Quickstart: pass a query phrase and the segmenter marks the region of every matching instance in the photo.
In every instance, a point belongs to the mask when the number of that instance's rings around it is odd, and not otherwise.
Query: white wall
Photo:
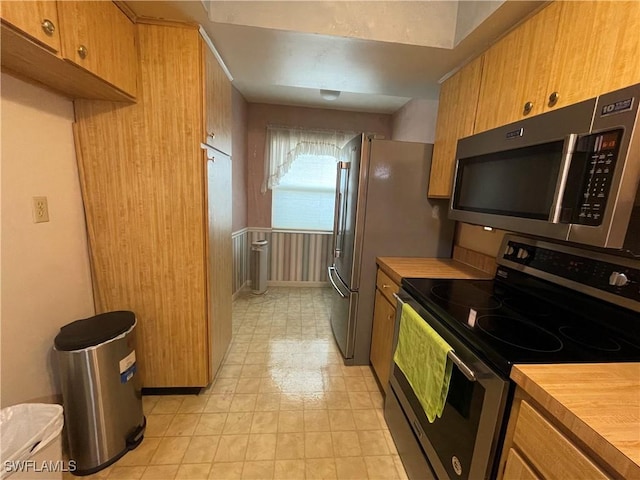
[[[84,215],[80,192],[71,124],[74,120],[73,106],[70,100],[2,73],[1,82],[1,158],[2,166],[1,189],[1,297],[1,406],[5,406],[19,402],[52,401],[58,391],[52,351],[53,340],[61,325],[94,314]],[[35,224],[32,218],[32,196],[48,196],[50,222]]]
[[[458,1],[458,7],[454,39],[454,47],[458,45],[465,38],[476,28],[505,3],[504,0],[493,1],[489,0],[480,1],[476,0]]]
[[[427,143],[434,143],[435,139],[435,130],[438,105],[438,100],[412,99],[393,115],[392,120],[392,140],[420,142]]]

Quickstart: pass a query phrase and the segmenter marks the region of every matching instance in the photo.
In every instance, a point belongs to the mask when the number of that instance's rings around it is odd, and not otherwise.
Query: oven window
[[[563,140],[544,144],[467,158],[459,159],[458,172],[456,180],[455,195],[453,204],[455,209],[476,212],[544,220],[548,219],[553,201],[558,175],[562,158]]]
[[[446,402],[455,409],[462,418],[469,419],[473,401],[474,382],[468,381],[460,371],[460,370],[454,367],[452,371],[450,386]]]

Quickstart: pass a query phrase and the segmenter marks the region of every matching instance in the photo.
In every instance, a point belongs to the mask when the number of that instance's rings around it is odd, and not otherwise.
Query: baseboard
[[[243,291],[248,290],[249,286],[249,281],[247,280],[237,291],[233,293],[232,297],[232,301],[236,300],[236,299]]]
[[[330,285],[329,282],[307,281],[279,281],[269,280],[267,283],[268,286],[275,287],[319,287],[317,288],[327,287]]]

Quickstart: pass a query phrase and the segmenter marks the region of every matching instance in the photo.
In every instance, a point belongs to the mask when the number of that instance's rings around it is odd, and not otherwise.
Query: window
[[[272,188],[272,227],[278,229],[287,229],[325,231],[331,231],[333,227],[336,169],[337,160],[334,156],[305,154],[297,156],[288,170],[280,180],[279,185]]]
[[[341,149],[355,134],[351,132],[327,131],[318,131],[287,127],[268,126],[265,147],[265,174],[261,190],[263,194],[272,189],[272,228],[292,230],[333,231],[333,225],[335,186],[337,160],[342,153]]]

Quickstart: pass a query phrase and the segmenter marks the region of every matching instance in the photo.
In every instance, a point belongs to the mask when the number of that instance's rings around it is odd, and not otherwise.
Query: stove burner
[[[621,350],[621,346],[616,341],[609,337],[606,331],[591,328],[587,330],[576,327],[568,326],[563,326],[559,328],[559,332],[565,337],[585,347],[591,348],[596,350],[610,352],[616,352]]]
[[[516,318],[502,315],[485,315],[478,318],[476,324],[479,328],[495,339],[518,348],[538,352],[559,352],[563,347],[563,342],[554,334],[536,325],[520,320]]]
[[[431,288],[431,292],[435,297],[448,303],[478,310],[491,310],[500,308],[501,302],[491,294],[476,287],[465,284],[456,284],[445,283],[438,284]]]
[[[540,301],[533,301],[524,297],[511,297],[503,299],[503,305],[517,312],[527,315],[544,317],[552,315],[552,313],[545,304]]]

